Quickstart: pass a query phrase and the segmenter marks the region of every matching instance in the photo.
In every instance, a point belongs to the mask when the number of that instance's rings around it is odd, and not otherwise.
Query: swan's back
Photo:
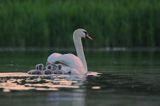
[[[63,55],[59,53],[52,53],[52,54],[48,56],[47,61],[49,63],[54,63],[57,59],[59,57]]]
[[[77,70],[80,74],[86,74],[86,71],[81,60],[80,59],[80,58],[72,54],[63,54],[65,55],[60,55],[52,60],[52,62],[56,63],[57,62],[63,63],[64,64],[72,68]]]

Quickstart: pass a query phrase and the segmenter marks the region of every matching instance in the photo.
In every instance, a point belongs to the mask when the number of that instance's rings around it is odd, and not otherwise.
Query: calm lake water
[[[88,65],[90,71],[95,71],[103,74],[99,77],[94,77],[92,76],[88,77],[84,84],[80,88],[74,89],[67,88],[56,91],[16,91],[7,93],[0,91],[0,106],[160,106],[160,51],[150,51],[87,51],[86,54]],[[35,64],[39,63],[43,63],[45,64],[47,56],[53,52],[49,51],[26,51],[28,52],[20,51],[0,51],[0,72],[26,72],[29,70],[34,68]],[[94,89],[94,87],[101,87],[98,89]],[[66,51],[61,53],[67,53]]]

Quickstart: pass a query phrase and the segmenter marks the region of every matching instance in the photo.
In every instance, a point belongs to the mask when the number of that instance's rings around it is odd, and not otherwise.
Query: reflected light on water
[[[20,92],[4,93],[1,92],[0,95],[1,95],[0,100],[0,105],[3,106],[35,106],[85,106],[86,97],[85,90],[79,90],[81,91],[76,90],[72,90],[66,91],[62,90],[60,91],[44,92],[23,92],[25,91]]]
[[[58,106],[64,104],[67,106],[85,106],[85,90],[81,90],[80,93],[78,90],[78,92],[75,90],[71,92],[59,92],[51,93],[49,94],[47,99],[50,101],[51,105]]]

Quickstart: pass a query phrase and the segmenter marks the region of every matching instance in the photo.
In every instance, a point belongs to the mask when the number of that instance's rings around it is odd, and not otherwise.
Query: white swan
[[[80,29],[75,30],[73,34],[73,39],[77,54],[77,56],[76,56],[72,54],[66,54],[54,53],[49,56],[47,60],[47,62],[52,64],[57,63],[59,63],[63,65],[67,66],[73,70],[71,71],[77,71],[72,73],[80,74],[82,75],[87,74],[88,71],[87,64],[84,53],[81,39],[83,38],[87,38],[92,39],[88,34],[86,30],[84,29],[78,28]]]

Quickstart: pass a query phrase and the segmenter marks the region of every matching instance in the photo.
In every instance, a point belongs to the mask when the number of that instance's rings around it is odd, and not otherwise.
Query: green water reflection
[[[32,92],[34,91],[26,92],[18,92],[6,93],[0,92],[0,106],[12,106],[10,105],[17,106],[29,106],[27,105],[34,106],[152,106],[160,106],[160,89],[159,91],[160,85],[160,52],[141,52],[137,51],[131,52],[123,52],[125,51],[117,52],[111,52],[102,51],[104,52],[92,51],[87,51],[86,54],[87,61],[88,63],[89,71],[94,71],[102,73],[101,77],[95,78],[93,77],[89,77],[85,84],[79,89],[63,89],[58,91],[50,92]],[[40,63],[45,63],[47,56],[53,51],[26,51],[28,52],[20,51],[22,52],[15,51],[9,52],[0,52],[0,72],[25,72],[33,68],[35,64]],[[92,86],[99,86],[102,88],[97,90],[92,89]],[[63,51],[62,53],[68,53]]]

